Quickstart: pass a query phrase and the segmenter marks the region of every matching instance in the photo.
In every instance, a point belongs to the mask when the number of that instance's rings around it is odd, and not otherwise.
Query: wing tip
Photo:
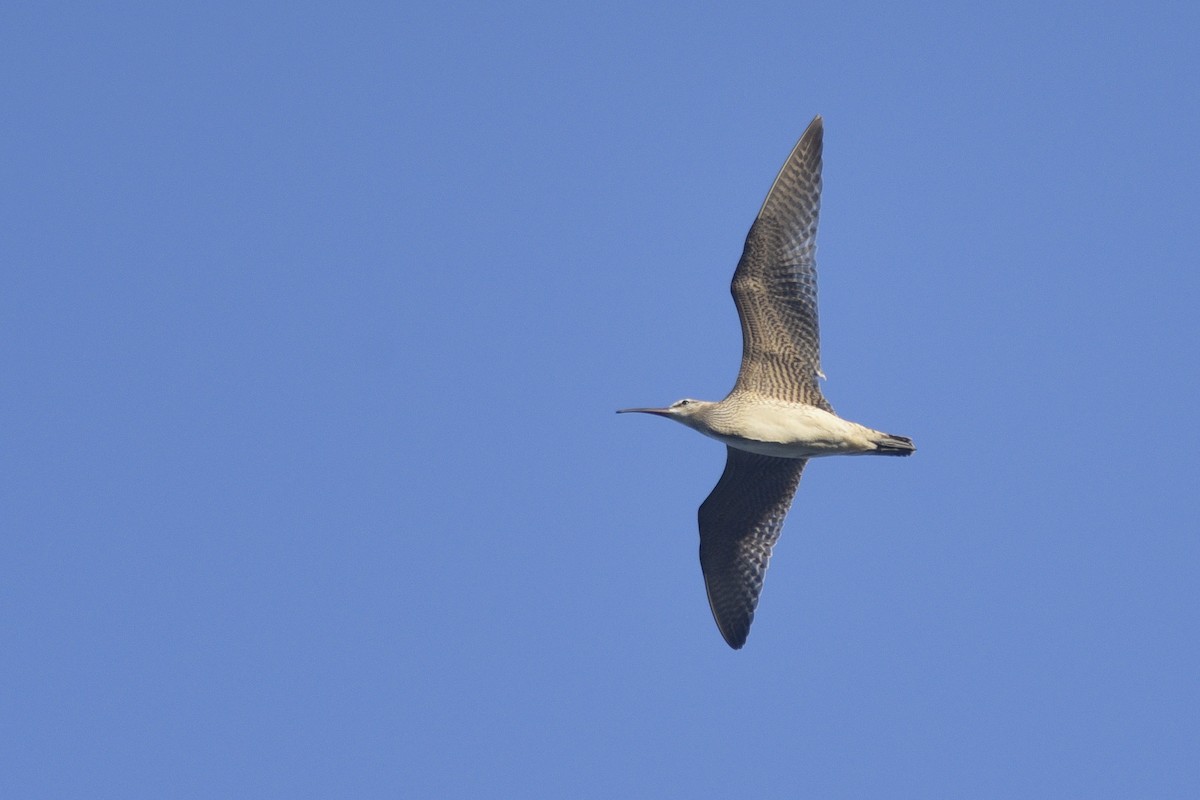
[[[823,117],[818,113],[809,124],[795,145],[777,174],[755,219],[763,217],[767,212],[776,194],[776,190],[797,160],[798,154],[805,153],[810,161],[810,167],[814,172],[814,178],[818,191],[820,187],[820,177],[823,143]]]
[[[801,143],[808,141],[810,142],[814,140],[819,144],[823,136],[823,116],[817,113],[809,124],[800,138]]]
[[[730,648],[734,650],[740,650],[746,643],[753,618],[753,611],[745,622],[740,624],[736,621],[723,619],[714,602],[710,590],[708,599],[714,620],[723,638]]]
[[[721,629],[722,634],[726,642],[730,648],[736,651],[742,649],[746,642],[748,637],[748,628],[740,633],[727,632],[723,629]]]
[[[750,614],[745,614],[745,608],[734,602],[731,609],[727,593],[720,593],[725,597],[718,597],[716,591],[720,582],[718,576],[704,568],[703,559],[701,557],[701,565],[704,576],[704,592],[708,597],[708,608],[713,614],[713,620],[716,624],[716,630],[721,631],[721,638],[735,650],[740,650],[750,635],[750,625],[754,623],[754,608],[750,608]]]
[[[729,604],[727,590],[718,597],[721,582],[718,573],[710,572],[704,564],[704,555],[701,551],[701,570],[704,574],[704,592],[708,597],[708,608],[713,614],[713,620],[716,624],[716,630],[720,631],[722,639],[735,650],[740,650],[750,635],[750,626],[754,620],[755,609],[751,607],[749,615],[745,613],[743,608],[738,608],[738,603]]]

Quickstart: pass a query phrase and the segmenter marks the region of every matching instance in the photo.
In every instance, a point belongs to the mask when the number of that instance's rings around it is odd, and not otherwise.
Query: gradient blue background
[[[10,798],[407,797],[1186,798],[1200,796],[1200,525],[1198,521],[1200,16],[1194,3],[788,4],[310,4],[6,3],[0,17],[2,471],[0,793]],[[774,559],[748,647],[729,651],[711,620],[696,558],[695,510],[723,468],[721,445],[659,419],[614,416],[614,408],[723,396],[735,376],[741,341],[727,286],[751,220],[783,159],[815,112],[826,116],[826,186],[819,246],[825,392],[840,414],[917,440],[913,459],[833,459],[810,464]]]

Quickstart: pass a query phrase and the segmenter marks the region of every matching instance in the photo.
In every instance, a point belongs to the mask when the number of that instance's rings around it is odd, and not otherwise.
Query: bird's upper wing
[[[720,480],[699,509],[700,558],[711,609],[722,635],[732,648],[739,649],[745,643],[753,618],[770,556],[807,460],[769,457],[727,447],[727,462]]]
[[[821,186],[823,123],[819,115],[811,122],[779,172],[748,235],[731,287],[743,331],[743,358],[735,389],[828,408],[817,381],[821,374],[815,253]]]

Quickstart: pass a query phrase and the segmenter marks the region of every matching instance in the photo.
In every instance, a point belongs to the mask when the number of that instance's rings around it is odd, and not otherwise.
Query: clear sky
[[[12,798],[413,797],[1186,798],[1200,796],[1200,514],[1198,510],[1200,14],[1195,3],[727,3],[156,3],[60,4],[11,2],[0,11],[0,266],[0,522],[1,795]],[[614,409],[725,395],[735,376],[741,341],[728,287],[747,229],[783,159],[815,113],[826,117],[825,190],[819,251],[825,394],[842,415],[916,440],[912,459],[831,459],[810,463],[774,558],[747,648],[730,651],[710,618],[697,558],[696,510],[722,470],[723,447],[680,426]]]

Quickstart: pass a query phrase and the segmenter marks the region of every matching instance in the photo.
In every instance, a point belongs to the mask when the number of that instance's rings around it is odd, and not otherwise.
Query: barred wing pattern
[[[746,641],[761,591],[768,562],[807,460],[769,457],[727,447],[727,462],[720,480],[699,509],[700,558],[711,609],[723,637],[732,648],[740,649]]]
[[[807,128],[777,176],[751,229],[731,285],[743,332],[743,360],[734,389],[830,409],[819,388],[820,357],[815,253],[820,201],[823,131],[823,121],[818,115]]]

